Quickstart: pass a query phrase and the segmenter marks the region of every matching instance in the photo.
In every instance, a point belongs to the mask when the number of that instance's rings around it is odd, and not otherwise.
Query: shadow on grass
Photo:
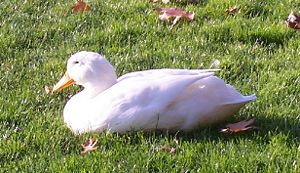
[[[189,140],[193,139],[197,141],[201,141],[205,140],[209,141],[214,140],[223,140],[225,141],[235,139],[250,139],[255,140],[261,143],[265,143],[265,142],[269,141],[270,137],[280,133],[288,136],[288,142],[300,142],[300,132],[299,134],[300,127],[300,123],[290,118],[265,118],[259,117],[254,124],[255,127],[258,127],[258,129],[242,132],[234,134],[226,134],[220,133],[220,129],[222,129],[225,125],[225,123],[208,127],[209,128],[199,129],[189,133],[180,133],[179,136],[184,140]],[[241,121],[239,120],[228,122],[229,123]]]
[[[256,121],[253,126],[258,127],[258,129],[254,130],[247,131],[234,134],[225,134],[218,132],[227,124],[225,123],[221,124],[212,126],[202,129],[198,129],[190,133],[183,133],[182,132],[181,137],[186,140],[193,138],[200,141],[203,140],[226,140],[236,138],[260,139],[267,140],[271,136],[278,133],[282,133],[288,136],[289,141],[299,141],[300,136],[299,132],[300,128],[300,123],[295,121],[294,119],[286,118],[264,118],[258,117]],[[241,120],[237,120],[228,122],[228,123],[237,122]]]
[[[260,31],[253,31],[255,32],[250,32],[246,37],[242,38],[240,38],[240,41],[245,42],[249,42],[253,44],[257,44],[257,43],[265,47],[269,50],[277,50],[274,48],[277,48],[283,46],[292,38],[293,38],[294,34],[293,32],[276,32],[270,31],[266,32]]]
[[[118,136],[130,139],[130,144],[138,144],[139,138],[140,133],[143,135],[143,138],[147,138],[150,140],[154,138],[158,140],[164,138],[175,139],[179,139],[182,141],[194,141],[198,142],[205,141],[231,141],[237,139],[237,140],[246,139],[254,140],[260,143],[267,143],[271,137],[277,134],[283,134],[287,136],[287,143],[300,142],[300,122],[298,122],[294,119],[288,118],[264,118],[258,117],[256,121],[253,126],[258,127],[258,129],[251,130],[233,134],[225,134],[220,132],[221,129],[224,128],[227,123],[234,123],[242,120],[238,120],[226,121],[228,122],[216,125],[213,125],[209,127],[196,129],[190,132],[184,132],[180,131],[171,133],[158,131],[153,132],[134,132],[121,135],[118,134]],[[113,136],[116,134],[112,134]]]

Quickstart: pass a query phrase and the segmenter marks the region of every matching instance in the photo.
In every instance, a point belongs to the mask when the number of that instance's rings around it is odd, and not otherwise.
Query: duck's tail
[[[251,94],[253,95],[245,96],[244,97],[245,102],[255,101],[257,97],[256,96],[255,94]]]
[[[256,99],[256,98],[255,94],[251,94],[253,95],[243,96],[241,98],[231,101],[224,103],[224,105],[243,105],[249,102],[257,100]]]

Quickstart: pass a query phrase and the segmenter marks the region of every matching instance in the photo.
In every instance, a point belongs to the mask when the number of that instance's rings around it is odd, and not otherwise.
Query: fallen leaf
[[[231,7],[225,10],[226,13],[229,14],[233,14],[238,12],[239,8],[236,6],[232,6],[234,7]]]
[[[162,151],[166,151],[172,153],[176,152],[176,148],[171,146],[163,146],[159,149]]]
[[[181,9],[177,8],[156,8],[155,11],[163,14],[159,15],[159,19],[163,21],[167,21],[169,22],[172,17],[172,19],[174,18],[173,22],[172,20],[172,25],[174,25],[182,18],[184,18],[188,20],[193,20],[195,15],[194,13],[189,13]]]
[[[76,4],[74,4],[74,6],[72,8],[73,11],[76,12],[91,11],[91,7],[87,4],[81,0],[77,0]]]
[[[88,139],[87,142],[86,140],[84,144],[81,144],[81,145],[83,149],[84,150],[80,153],[83,154],[84,154],[95,150],[99,147],[95,145],[98,143],[96,142],[98,141],[92,138]]]
[[[52,91],[48,88],[50,87],[46,86],[44,87],[46,94],[50,94]]]
[[[240,132],[245,131],[256,128],[257,127],[249,126],[251,125],[255,122],[255,118],[251,118],[253,119],[245,120],[235,123],[231,124],[227,124],[226,126],[227,127],[223,129],[222,128],[220,132],[225,133],[236,133]]]
[[[291,12],[288,17],[288,18],[285,22],[285,23],[288,27],[296,29],[300,29],[300,17],[295,13],[297,12],[291,11]]]

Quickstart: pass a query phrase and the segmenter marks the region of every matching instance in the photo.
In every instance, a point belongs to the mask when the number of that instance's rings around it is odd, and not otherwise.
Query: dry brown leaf
[[[225,10],[226,13],[229,14],[233,14],[237,13],[239,9],[238,6],[234,6],[232,7],[231,7]]]
[[[159,19],[163,21],[167,21],[169,22],[172,17],[172,19],[174,18],[173,22],[172,20],[172,25],[174,25],[182,18],[184,18],[188,20],[193,20],[195,15],[194,13],[189,13],[181,9],[177,8],[156,8],[155,11],[163,14],[159,15]]]
[[[285,22],[288,27],[296,29],[300,29],[300,17],[295,13],[297,12],[292,11],[291,12],[288,17],[288,18]]]
[[[97,141],[98,140],[91,138],[87,140],[87,142],[86,140],[84,144],[81,144],[81,145],[83,149],[84,150],[80,153],[83,154],[96,150],[98,147],[97,145],[96,147]]]
[[[91,11],[91,7],[87,4],[81,0],[77,0],[76,4],[74,4],[74,6],[72,8],[73,11],[76,12]]]
[[[44,87],[46,94],[49,94],[53,92],[48,88],[50,87],[46,86]]]
[[[172,153],[176,152],[176,148],[171,146],[163,146],[159,149],[162,151],[166,151]]]
[[[240,132],[245,131],[256,128],[257,127],[249,126],[251,125],[255,122],[255,118],[251,118],[253,119],[245,120],[235,123],[231,124],[227,124],[226,126],[227,127],[223,129],[222,128],[220,132],[225,133],[236,133]]]

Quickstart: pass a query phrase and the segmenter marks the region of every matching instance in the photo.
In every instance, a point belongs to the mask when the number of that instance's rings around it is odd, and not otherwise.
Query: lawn
[[[19,0],[1,0],[0,5],[0,79],[1,85],[0,96],[0,172],[174,172],[300,172],[300,35],[299,31],[286,27],[284,21],[292,10],[299,12],[300,4],[290,0],[275,0],[271,1],[259,0],[202,0],[198,3],[188,3],[184,0],[175,0],[168,4],[158,3],[154,4],[146,0],[85,0],[94,9],[90,12],[78,13],[71,12],[75,1]],[[161,68],[209,68],[212,61],[219,60],[221,70],[215,74],[234,86],[245,95],[255,93],[257,97],[256,101],[247,105],[237,114],[221,124],[199,129],[189,133],[162,134],[153,132],[149,133],[137,132],[123,135],[107,133],[90,133],[78,136],[73,134],[63,123],[62,111],[65,103],[79,88],[75,86],[55,94],[45,94],[44,85],[52,86],[64,73],[67,60],[71,54],[81,50],[98,51],[107,57],[116,68],[119,75],[138,70]],[[183,20],[173,27],[168,23],[160,21],[153,8],[162,7],[179,7],[196,13],[195,21]],[[258,130],[229,135],[218,133],[227,122],[234,122],[255,116]],[[89,154],[81,155],[81,145],[89,137],[98,138],[99,149]],[[235,5],[240,6],[240,12],[233,15],[226,14],[223,10]],[[171,153],[158,150],[162,146],[176,146],[176,153]]]

